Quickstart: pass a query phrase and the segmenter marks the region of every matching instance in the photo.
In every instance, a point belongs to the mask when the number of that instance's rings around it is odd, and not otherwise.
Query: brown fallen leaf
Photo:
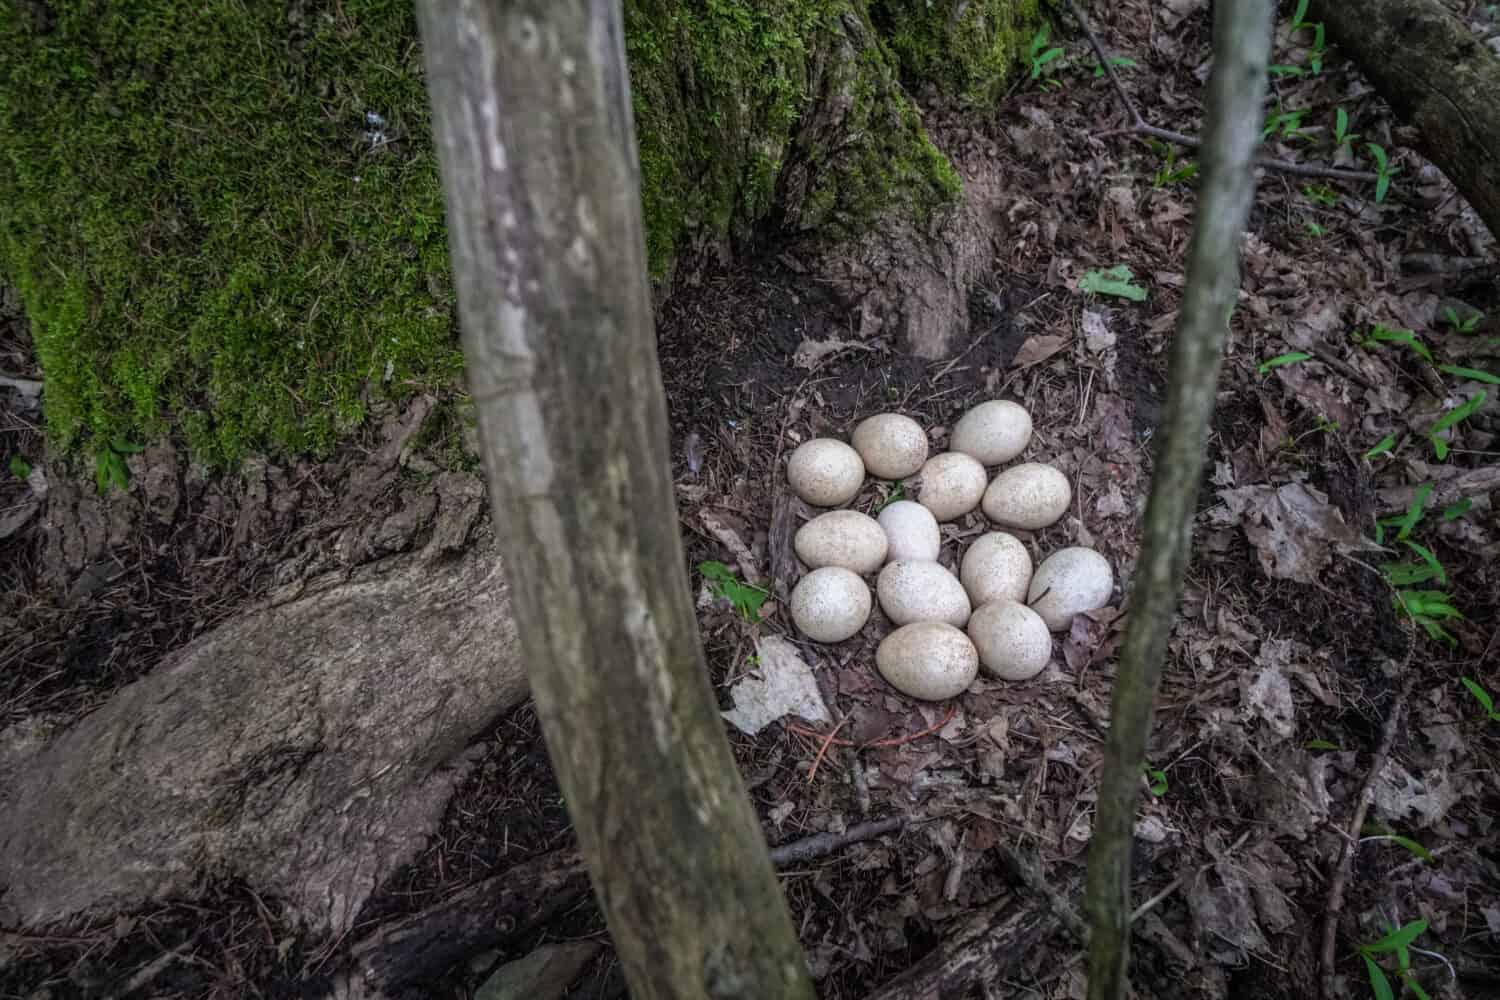
[[[1012,361],[1012,368],[1025,368],[1046,360],[1060,351],[1067,345],[1069,338],[1061,335],[1037,335],[1029,338],[1022,344]]]
[[[1359,533],[1344,521],[1341,511],[1329,504],[1325,494],[1296,482],[1276,488],[1265,484],[1218,491],[1228,513],[1216,512],[1215,519],[1224,524],[1241,523],[1250,542],[1256,548],[1262,568],[1271,577],[1313,584],[1330,560],[1333,548],[1353,549],[1361,547]]]

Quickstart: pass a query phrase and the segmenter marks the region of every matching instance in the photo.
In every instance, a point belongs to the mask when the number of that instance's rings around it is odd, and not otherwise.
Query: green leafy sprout
[[[1401,516],[1379,520],[1376,525],[1376,543],[1384,545],[1384,528],[1395,527],[1398,531],[1396,541],[1405,541],[1423,518],[1427,499],[1432,492],[1433,484],[1429,482],[1418,487],[1406,511]]]
[[[1316,750],[1337,751],[1340,749],[1338,745],[1330,741],[1323,739],[1314,739],[1307,741],[1304,745],[1305,749]]]
[[[1133,273],[1127,265],[1121,264],[1105,270],[1090,270],[1079,280],[1078,287],[1083,293],[1108,295],[1138,302],[1145,301],[1148,295],[1145,289],[1133,283]]]
[[[1191,180],[1199,171],[1198,163],[1191,161],[1185,161],[1179,165],[1175,148],[1167,145],[1164,152],[1165,162],[1153,177],[1153,187],[1159,189]]]
[[[1304,223],[1305,230],[1310,236],[1319,237],[1326,235],[1326,228],[1314,221],[1308,221]]]
[[[1457,332],[1465,334],[1470,334],[1474,333],[1478,325],[1482,321],[1484,314],[1477,310],[1471,310],[1461,317],[1453,306],[1446,306],[1443,315],[1445,321]]]
[[[1044,22],[1030,40],[1028,54],[1031,81],[1038,80],[1051,73],[1056,67],[1051,65],[1065,55],[1064,48],[1057,46],[1049,46],[1050,34],[1050,25]]]
[[[1377,178],[1376,183],[1375,200],[1377,204],[1383,202],[1389,188],[1391,180],[1402,169],[1397,166],[1392,166],[1389,162],[1387,153],[1383,146],[1373,142],[1366,142],[1366,148],[1376,165]]]
[[[1487,398],[1487,392],[1480,390],[1463,404],[1445,413],[1434,425],[1429,434],[1429,439],[1433,446],[1436,457],[1439,461],[1445,460],[1450,450],[1448,443],[1440,436],[1471,416],[1483,405]]]
[[[1258,374],[1265,375],[1276,368],[1308,360],[1312,358],[1311,354],[1304,352],[1297,351],[1282,354],[1262,362],[1258,367]]]
[[[1158,798],[1164,796],[1170,788],[1165,770],[1152,767],[1149,763],[1144,763],[1143,772],[1148,782],[1148,789],[1151,795]]]
[[[1392,433],[1386,435],[1364,455],[1365,459],[1369,460],[1381,455],[1390,453],[1396,440],[1396,436]]]
[[[1311,200],[1326,207],[1336,207],[1338,203],[1338,194],[1332,187],[1326,184],[1307,184],[1302,187],[1303,194]]]
[[[1464,378],[1492,385],[1500,385],[1500,377],[1489,372],[1477,369],[1453,365],[1442,365],[1439,370],[1443,372],[1460,378]]]
[[[107,494],[112,488],[127,489],[129,482],[129,472],[124,460],[124,456],[141,452],[144,448],[118,437],[110,440],[108,444],[95,453],[95,480],[99,494]]]
[[[1116,68],[1137,68],[1139,64],[1134,60],[1128,57],[1120,56],[1112,56],[1107,59],[1108,66]],[[1101,78],[1105,76],[1105,70],[1103,64],[1095,63],[1093,66],[1093,73],[1094,77]]]
[[[1496,710],[1493,698],[1485,688],[1471,677],[1465,676],[1460,678],[1461,682],[1479,704],[1485,714],[1485,718],[1491,721],[1500,721],[1500,711]]]
[[[1416,980],[1411,968],[1410,952],[1413,942],[1427,930],[1428,924],[1426,920],[1416,920],[1397,928],[1392,928],[1381,938],[1374,942],[1360,945],[1357,952],[1363,961],[1376,1000],[1395,1000],[1395,994],[1386,970],[1380,963],[1382,956],[1395,955],[1398,968],[1392,973],[1405,991],[1409,990],[1420,1000],[1429,1000],[1429,996]]]
[[[875,509],[877,515],[887,507],[896,502],[905,499],[905,484],[897,481],[894,485]]]
[[[752,624],[758,623],[761,608],[770,594],[767,590],[743,582],[722,562],[709,561],[699,564],[698,571],[709,584],[711,592],[716,596],[727,600],[744,620]]]
[[[1349,132],[1350,119],[1344,108],[1338,107],[1335,114],[1334,141],[1336,148],[1351,146],[1354,141],[1360,138],[1360,134]]]
[[[1399,834],[1379,824],[1367,824],[1361,832],[1360,844],[1382,842],[1394,844],[1403,848],[1417,858],[1429,864],[1434,863],[1433,855],[1419,842],[1413,839]]]
[[[1357,344],[1367,347],[1390,343],[1399,344],[1407,347],[1431,364],[1434,359],[1430,350],[1420,338],[1410,330],[1389,328],[1381,324],[1376,324],[1368,334],[1362,336],[1356,333],[1353,338]]]
[[[33,467],[22,455],[16,454],[10,457],[8,463],[9,472],[19,480],[26,481],[30,476]]]
[[[1306,111],[1302,109],[1282,112],[1270,117],[1262,131],[1262,142],[1274,136],[1286,140],[1302,139],[1306,137],[1301,128]]]

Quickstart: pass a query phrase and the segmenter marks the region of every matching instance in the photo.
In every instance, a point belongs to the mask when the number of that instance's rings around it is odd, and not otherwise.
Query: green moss
[[[243,4],[222,0],[59,0],[48,5],[0,0],[0,233],[0,268],[22,293],[45,377],[48,426],[62,445],[120,436],[139,441],[179,422],[200,457],[224,463],[263,447],[320,452],[362,418],[364,393],[446,383],[462,364],[450,317],[443,209],[409,0],[347,0],[331,4]],[[367,139],[366,111],[384,116],[386,142]]]
[[[953,3],[933,3],[929,0],[872,0],[870,7],[872,19],[900,63],[903,78],[913,85],[932,83],[944,93],[974,107],[992,107],[1011,82],[1039,18],[1039,0],[970,0],[957,18],[953,18]]]

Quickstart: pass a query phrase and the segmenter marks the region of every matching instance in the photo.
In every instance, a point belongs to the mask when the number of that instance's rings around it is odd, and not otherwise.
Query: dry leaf
[[[1047,360],[1065,347],[1069,338],[1057,335],[1038,335],[1029,338],[1023,343],[1011,363],[1013,368],[1025,368]]]

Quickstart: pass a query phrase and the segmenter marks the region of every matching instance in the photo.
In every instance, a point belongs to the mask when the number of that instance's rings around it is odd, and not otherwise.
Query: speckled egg
[[[843,567],[859,574],[873,573],[883,565],[887,557],[888,543],[886,532],[876,520],[860,512],[851,510],[835,510],[819,515],[801,526],[794,536],[794,549],[799,559],[811,569],[831,566]]]
[[[1007,462],[1019,455],[1025,449],[1031,438],[1033,426],[1029,413],[1017,403],[1003,400],[991,400],[976,406],[963,416],[953,428],[949,446],[951,451],[968,454],[988,467]]]
[[[1027,603],[1038,613],[1052,631],[1063,631],[1069,628],[1075,614],[1103,607],[1108,604],[1113,590],[1113,575],[1108,561],[1094,550],[1081,547],[1070,547],[1058,551],[1047,557],[1037,569],[1030,584]]]
[[[887,564],[878,577],[876,589],[880,605],[889,619],[898,626],[923,621],[941,621],[961,628],[969,617],[971,606],[967,595],[957,578],[937,562],[900,561]]]
[[[939,526],[931,511],[919,503],[904,500],[891,503],[879,512],[878,521],[888,540],[887,559],[891,561],[936,561],[940,552],[941,539]]]
[[[913,475],[921,469],[928,456],[928,438],[921,426],[912,418],[898,414],[886,413],[872,416],[860,422],[855,428],[851,438],[853,447],[860,455],[869,474],[881,479],[898,480]]]
[[[823,507],[839,506],[852,500],[862,486],[865,472],[863,462],[857,451],[849,445],[836,439],[818,438],[806,442],[793,451],[787,463],[787,479],[794,492],[807,503]]]
[[[1022,681],[1034,677],[1044,669],[1051,658],[1052,640],[1048,627],[1040,615],[1027,606],[1012,600],[991,601],[978,608],[971,617],[966,630],[978,653],[981,666],[986,675],[1008,681]]]
[[[1003,471],[990,483],[983,496],[983,511],[989,519],[1003,526],[1028,530],[1039,530],[1057,522],[1067,510],[1072,498],[1071,486],[1066,476],[1054,467],[1039,463],[1024,463]]]
[[[934,456],[926,462],[921,471],[921,483],[918,493],[918,501],[930,510],[938,522],[951,521],[975,509],[985,494],[987,478],[983,465],[971,456],[956,452],[948,452]]]
[[[890,633],[879,645],[876,652],[876,669],[894,688],[911,697],[935,701],[954,697],[964,692],[977,676],[979,661],[976,649],[965,633],[953,626],[942,622],[920,622],[906,625]]]
[[[960,579],[974,607],[996,600],[1008,600],[1022,602],[1026,599],[1033,569],[1030,556],[1023,544],[1012,535],[1002,532],[992,532],[981,536],[972,542],[963,557],[960,569]]]
[[[855,572],[841,567],[824,567],[813,571],[802,578],[793,589],[790,602],[793,620],[801,633],[817,642],[829,643],[840,642],[856,634],[868,619],[873,606],[869,588]]]

